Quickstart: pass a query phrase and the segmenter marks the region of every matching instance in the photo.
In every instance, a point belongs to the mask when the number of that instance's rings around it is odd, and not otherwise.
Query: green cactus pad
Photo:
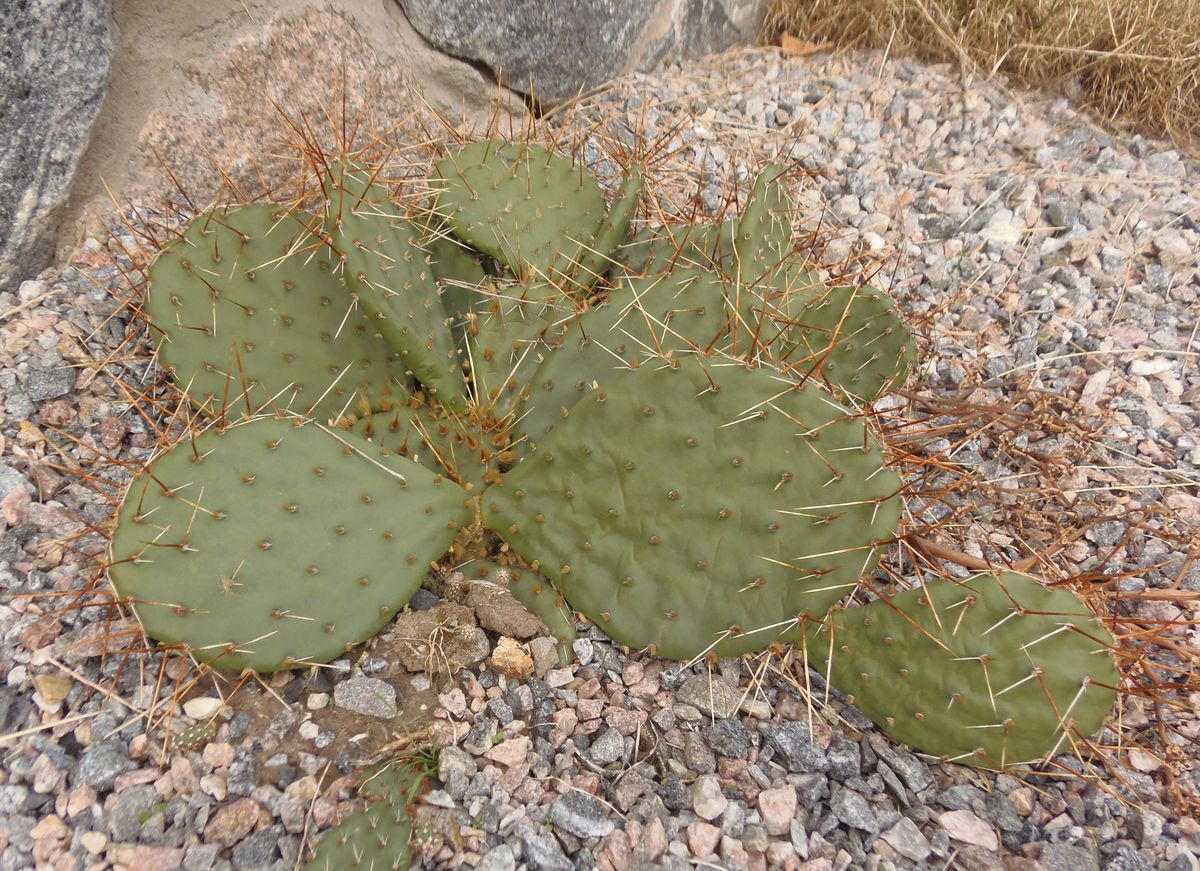
[[[213,722],[209,721],[195,724],[175,735],[172,742],[173,747],[179,750],[190,751],[201,749],[215,737],[217,729]]]
[[[410,843],[413,827],[410,806],[419,794],[426,776],[418,764],[394,762],[378,767],[367,775],[359,793],[369,801],[367,808],[347,817],[322,837],[316,849],[314,857],[306,866],[306,871],[344,871],[361,868],[365,871],[405,871],[412,867],[413,858]]]
[[[556,323],[570,321],[575,308],[543,301],[529,300],[510,292],[509,288],[501,287],[494,292],[490,309],[474,314],[468,329],[469,357],[476,398],[497,419],[506,418],[527,393],[526,385],[543,357],[543,336],[549,332],[551,337],[559,335],[560,330]]]
[[[684,660],[712,649],[724,655],[765,648],[801,613],[822,614],[876,564],[881,546],[893,537],[900,511],[899,480],[884,466],[878,442],[838,402],[814,387],[795,389],[768,371],[689,357],[675,369],[660,361],[614,377],[574,409],[569,420],[483,497],[483,519],[521,555],[547,575],[569,603],[620,642],[636,648],[651,646],[662,656]]]
[[[449,414],[438,408],[401,406],[389,411],[379,412],[365,417],[348,427],[349,431],[393,453],[410,458],[435,473],[445,474],[473,495],[483,491],[488,472],[497,469],[499,455],[503,445],[494,444],[493,439],[466,416]]]
[[[792,226],[791,221],[792,204],[787,192],[784,177],[787,170],[782,164],[771,164],[764,168],[756,179],[736,231],[735,251],[739,278],[742,284],[753,285],[769,274],[788,257],[791,247]]]
[[[406,459],[346,433],[297,420],[265,417],[200,434],[162,454],[131,484],[121,508],[111,547],[111,579],[119,596],[130,599],[147,634],[167,644],[186,644],[197,658],[222,668],[272,671],[328,661],[378,631],[406,603],[473,513],[462,488]]]
[[[369,320],[398,353],[408,371],[445,406],[461,411],[466,405],[466,387],[462,377],[459,354],[447,322],[449,318],[439,294],[432,254],[421,245],[421,229],[395,206],[374,196],[364,198],[357,192],[358,182],[339,187],[336,176],[327,182],[332,194],[325,215],[325,233],[348,290],[357,296]]]
[[[890,736],[924,752],[981,767],[999,769],[1070,751],[1077,741],[1098,731],[1115,700],[1118,675],[1110,649],[1115,645],[1112,636],[1070,591],[1046,588],[1033,579],[1010,571],[992,575],[978,575],[963,582],[941,579],[865,606],[833,612],[829,625],[810,625],[805,637],[808,663],[823,673]]]
[[[434,190],[433,209],[462,240],[506,265],[522,282],[540,280],[555,284],[575,273],[590,246],[605,214],[604,196],[597,182],[583,167],[538,145],[486,140],[469,144],[438,163],[430,183]]]
[[[616,262],[615,253],[620,245],[628,237],[631,224],[637,211],[644,182],[644,177],[640,167],[631,167],[617,192],[612,208],[602,221],[593,239],[582,254],[571,291],[581,298],[602,278],[607,274]]]
[[[165,247],[151,265],[144,312],[163,337],[157,356],[196,405],[215,415],[228,411],[238,414],[269,406],[328,420],[363,396],[382,397],[403,393],[409,384],[404,365],[379,337],[376,329],[354,308],[311,229],[315,218],[271,204],[223,207],[194,218],[180,238]]]
[[[424,246],[429,255],[439,294],[453,334],[460,343],[465,335],[469,314],[487,303],[485,287],[488,277],[474,252],[450,237],[434,237],[425,241]]]
[[[631,240],[617,247],[616,258],[628,273],[644,275],[666,272],[679,267],[695,267],[728,275],[737,274],[734,269],[726,270],[733,265],[733,247],[737,226],[736,222],[726,221],[719,224],[699,224],[669,223],[655,228],[644,228],[636,233]]]
[[[757,317],[751,304],[757,300],[750,294],[735,300],[736,289],[726,284],[719,275],[695,267],[679,267],[669,273],[628,278],[606,304],[590,310],[566,324],[566,329],[554,337],[555,345],[542,351],[543,359],[529,381],[528,396],[517,411],[518,431],[536,446],[559,424],[585,395],[601,387],[622,372],[654,361],[700,355],[740,355],[752,346],[752,320]]]
[[[885,393],[903,384],[917,360],[917,348],[911,332],[900,316],[888,294],[871,287],[838,286],[830,288],[818,287],[784,301],[792,310],[788,315],[780,315],[777,308],[771,319],[782,328],[783,351],[779,362],[798,376],[825,378],[832,387],[859,402],[871,403]]]

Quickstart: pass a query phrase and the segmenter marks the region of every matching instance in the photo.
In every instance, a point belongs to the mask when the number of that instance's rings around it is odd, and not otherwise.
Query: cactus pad
[[[170,369],[176,383],[197,404],[213,414],[253,411],[268,405],[328,420],[361,396],[382,397],[403,392],[409,382],[399,357],[380,341],[376,330],[351,304],[311,229],[314,218],[273,204],[218,208],[193,220],[182,237],[165,247],[150,267],[145,313],[163,337],[158,359]]]
[[[791,218],[792,204],[787,193],[784,178],[787,168],[780,164],[770,164],[757,177],[738,225],[734,244],[738,275],[742,284],[753,285],[769,274],[789,256],[791,245],[792,227]]]
[[[654,228],[644,228],[636,233],[631,240],[618,247],[616,257],[627,273],[646,275],[669,271],[679,267],[696,267],[726,274],[726,268],[733,264],[733,247],[737,226],[736,222],[726,221],[719,224],[696,225],[679,223],[670,223]]]
[[[604,195],[595,179],[583,168],[567,158],[536,145],[486,140],[471,144],[439,161],[430,183],[434,190],[433,211],[448,223],[454,233],[473,247],[499,260],[523,281],[544,280],[555,284],[576,272],[605,215]]]
[[[410,843],[413,827],[410,806],[420,792],[426,776],[417,764],[393,762],[376,768],[365,777],[360,793],[368,802],[366,809],[350,815],[323,836],[305,871],[348,871],[353,868],[368,871],[406,871],[413,866]]]
[[[639,167],[633,166],[625,177],[616,195],[612,208],[602,221],[593,238],[581,257],[571,290],[578,296],[583,297],[616,263],[616,252],[629,234],[630,226],[639,206],[644,177]]]
[[[781,363],[798,375],[826,378],[833,388],[861,402],[871,403],[885,393],[902,385],[917,360],[917,349],[910,330],[900,317],[891,299],[883,292],[871,287],[836,286],[828,289],[819,285],[781,301],[782,306],[791,308],[790,314],[773,313],[772,320],[783,327]]]
[[[465,332],[469,314],[487,302],[486,286],[487,276],[474,252],[450,237],[435,237],[426,241],[424,246],[430,257],[430,262],[449,325],[457,341],[461,342]]]
[[[535,446],[572,411],[578,401],[624,371],[640,367],[644,362],[720,353],[733,355],[752,345],[750,322],[756,316],[748,304],[752,298],[748,294],[735,314],[734,290],[717,274],[693,267],[680,267],[669,273],[627,278],[625,285],[610,296],[607,304],[589,310],[568,323],[565,330],[554,335],[555,346],[542,350],[543,359],[531,377],[527,397],[518,410],[518,428]],[[740,348],[736,336],[743,336]]]
[[[264,417],[201,434],[160,455],[127,491],[111,546],[111,579],[119,595],[130,598],[146,632],[163,643],[188,645],[197,658],[222,668],[273,671],[327,661],[378,631],[413,594],[434,562],[448,550],[458,527],[472,518],[463,490],[449,480],[352,435],[297,420]]]
[[[325,229],[339,272],[344,276],[347,290],[359,300],[363,312],[398,353],[406,369],[446,407],[461,410],[466,406],[466,388],[462,378],[460,358],[447,322],[450,318],[439,294],[433,255],[422,246],[420,228],[407,219],[397,207],[374,196],[365,198],[356,193],[357,181],[343,189],[335,183],[336,177],[328,182],[332,194],[326,210]]]
[[[1075,742],[1096,732],[1113,705],[1118,676],[1110,650],[1114,638],[1070,591],[1046,588],[1032,578],[1009,571],[993,575],[978,575],[960,583],[944,578],[859,608],[833,612],[828,624],[808,627],[806,651],[811,667],[823,672],[890,736],[924,752],[995,770],[1071,750]]]
[[[711,649],[726,655],[764,648],[804,612],[819,614],[852,589],[878,559],[880,546],[892,538],[899,515],[898,479],[883,466],[879,447],[860,419],[848,417],[842,406],[817,388],[794,389],[765,370],[749,370],[740,364],[708,365],[694,358],[682,360],[677,370],[659,360],[613,378],[583,401],[540,447],[483,496],[483,521],[548,577],[569,602],[617,640],[635,648],[653,646],[659,655],[683,660]]]

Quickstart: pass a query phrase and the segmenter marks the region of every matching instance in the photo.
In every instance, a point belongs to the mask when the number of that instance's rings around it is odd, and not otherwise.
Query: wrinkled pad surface
[[[658,655],[684,660],[710,649],[729,654],[764,648],[801,612],[822,614],[876,564],[880,546],[892,538],[900,512],[899,479],[883,467],[879,447],[860,419],[849,417],[841,405],[817,389],[794,390],[767,371],[709,364],[693,357],[674,369],[657,361],[617,376],[581,402],[543,444],[484,494],[483,520],[528,560],[535,560],[570,604],[634,649],[653,645]]]

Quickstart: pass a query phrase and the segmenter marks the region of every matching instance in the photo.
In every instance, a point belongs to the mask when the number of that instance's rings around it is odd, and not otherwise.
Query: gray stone
[[[912,820],[902,816],[895,824],[881,834],[881,838],[900,854],[916,862],[923,862],[929,857],[931,850],[928,840]]]
[[[502,844],[485,853],[476,867],[476,871],[514,871],[516,864],[513,848],[507,844]]]
[[[418,611],[429,610],[441,601],[434,593],[422,587],[418,589],[410,600],[408,604],[411,610]]]
[[[1102,864],[1103,871],[1152,871],[1154,864],[1153,860],[1144,853],[1137,850],[1131,843],[1118,843],[1114,851]]]
[[[744,847],[748,850],[760,852],[766,852],[770,842],[767,832],[762,826],[752,825],[746,827],[741,837],[741,841]]]
[[[1140,810],[1135,808],[1129,812],[1126,823],[1130,836],[1134,838],[1142,848],[1153,846],[1162,835],[1165,821],[1162,816],[1153,811],[1147,810]]]
[[[810,773],[797,776],[788,780],[794,780],[799,802],[801,807],[810,808],[829,795],[829,781],[825,775],[818,773]]]
[[[438,778],[444,785],[450,796],[456,800],[461,800],[464,796],[471,779],[477,773],[477,766],[474,760],[469,754],[454,746],[450,746],[441,750],[438,755]]]
[[[552,839],[541,836],[526,828],[520,828],[517,833],[521,840],[524,847],[526,861],[530,867],[536,871],[573,871],[574,866]]]
[[[284,828],[280,825],[272,825],[247,837],[234,847],[232,853],[233,867],[239,871],[252,871],[264,868],[270,864],[278,854],[278,845],[280,838],[284,836]]]
[[[861,767],[861,752],[858,744],[839,737],[834,737],[827,748],[826,753],[829,765],[828,772],[831,777],[840,781],[859,775]]]
[[[99,792],[103,792],[111,790],[118,775],[134,770],[138,765],[129,759],[123,742],[117,739],[106,739],[93,744],[83,755],[74,773],[72,782],[74,786],[90,786]]]
[[[30,795],[30,791],[27,787],[16,784],[5,784],[0,786],[0,816],[8,816],[18,812]]]
[[[618,809],[623,812],[629,811],[643,794],[654,791],[654,783],[641,775],[635,770],[630,770],[623,775],[617,783],[613,791],[613,800]]]
[[[599,735],[588,749],[587,754],[590,760],[599,765],[606,765],[614,763],[623,758],[625,750],[624,739],[617,730],[609,729]]]
[[[867,800],[857,793],[849,789],[841,788],[835,791],[830,802],[830,809],[840,822],[848,826],[872,833],[879,831],[878,822],[875,814]]]
[[[475,755],[482,755],[493,747],[492,739],[496,732],[496,723],[487,716],[476,719],[468,733],[464,738],[462,742],[463,749]]]
[[[118,843],[134,841],[137,837],[142,825],[155,811],[161,800],[153,786],[149,785],[138,785],[122,791],[117,797],[107,818],[108,829],[112,840]]]
[[[389,719],[394,718],[397,712],[397,693],[395,687],[384,681],[376,678],[356,677],[337,684],[334,688],[334,702],[337,707],[367,716]]]
[[[1043,845],[1039,861],[1044,871],[1099,871],[1099,864],[1094,850],[1066,844],[1051,844]]]
[[[208,844],[195,844],[189,847],[184,855],[183,866],[186,871],[210,871],[217,861],[221,848],[219,844],[212,843]]]
[[[88,144],[92,124],[105,95],[113,46],[109,0],[39,0],[35,2],[11,2],[0,4],[0,30],[5,36],[0,53],[0,148],[0,291],[15,288],[20,279],[32,277],[50,262],[55,237],[80,158]]]
[[[873,741],[871,746],[902,780],[910,791],[920,794],[934,785],[934,777],[927,765],[912,753],[906,750],[894,747],[879,739],[877,743]]]
[[[687,732],[684,739],[683,760],[685,765],[691,770],[700,774],[710,774],[716,771],[716,758],[713,752],[701,735],[693,732]]]
[[[0,466],[0,502],[7,498],[18,489],[23,489],[33,493],[33,487],[23,474],[8,466]]]
[[[744,758],[749,752],[751,745],[750,735],[740,721],[736,719],[731,718],[716,720],[707,730],[708,741],[713,751],[723,756],[737,758]]]
[[[681,0],[666,5],[658,0],[399,0],[413,26],[438,48],[455,57],[486,64],[507,86],[551,104],[574,98],[578,92],[635,69],[649,69],[668,56],[677,59],[703,56],[754,39],[766,5],[759,0]]]
[[[578,837],[585,838],[602,838],[612,833],[615,828],[614,822],[607,816],[604,806],[593,796],[579,790],[570,790],[555,801],[550,810],[550,820],[557,826]]]
[[[29,374],[25,386],[26,391],[30,399],[34,401],[42,401],[57,398],[65,395],[71,391],[75,382],[75,370],[68,368],[64,365],[32,369]]]
[[[773,748],[780,762],[791,772],[800,773],[823,772],[829,767],[825,752],[815,742],[808,727],[801,723],[789,722],[765,724],[762,728],[762,735],[769,746]]]
[[[677,702],[693,705],[707,716],[722,719],[734,717],[743,694],[741,690],[732,686],[717,674],[700,674],[690,676],[677,691]]]
[[[1021,830],[1024,822],[1006,797],[997,793],[993,793],[986,796],[984,800],[984,816],[991,822],[1005,832],[1017,832]]]
[[[237,749],[234,762],[230,766],[226,779],[227,789],[230,795],[250,796],[259,784],[261,766],[249,748],[242,746]]]

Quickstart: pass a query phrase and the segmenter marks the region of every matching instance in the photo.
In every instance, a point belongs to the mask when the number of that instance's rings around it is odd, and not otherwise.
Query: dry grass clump
[[[1200,0],[773,0],[765,25],[771,39],[788,32],[808,41],[846,47],[887,48],[941,60],[959,61],[988,75],[1001,70],[1033,86],[1079,82],[1079,100],[1115,124],[1153,135],[1165,134],[1190,151],[1200,150]]]

